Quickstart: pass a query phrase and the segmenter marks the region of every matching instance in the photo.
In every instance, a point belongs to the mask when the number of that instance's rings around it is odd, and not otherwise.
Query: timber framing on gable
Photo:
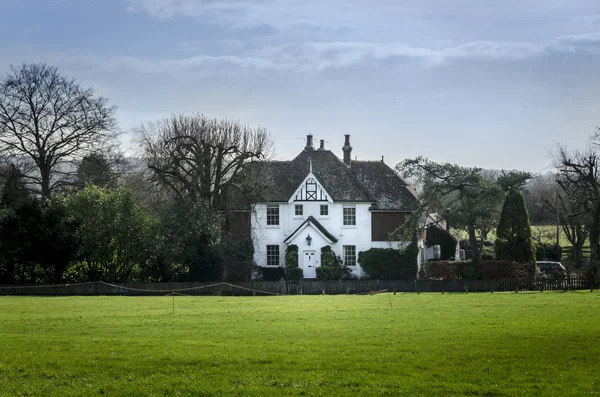
[[[300,201],[319,201],[333,203],[331,197],[328,192],[324,189],[322,185],[311,171],[296,190],[294,194],[290,198],[288,202],[290,203]]]

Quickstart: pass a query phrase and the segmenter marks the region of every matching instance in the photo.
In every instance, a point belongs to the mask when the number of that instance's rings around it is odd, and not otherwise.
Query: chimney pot
[[[312,151],[314,150],[313,141],[313,136],[312,134],[308,134],[307,137],[306,145],[304,149],[306,151]]]
[[[345,142],[343,147],[342,148],[344,156],[343,155],[343,160],[347,167],[350,167],[351,163],[351,157],[352,147],[350,144],[350,135],[346,133],[345,138]]]
[[[320,146],[318,150],[325,150],[324,144],[325,142],[322,138],[320,141]]]

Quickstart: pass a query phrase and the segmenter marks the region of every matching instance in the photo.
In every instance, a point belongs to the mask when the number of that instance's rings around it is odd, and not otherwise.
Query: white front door
[[[303,258],[302,267],[304,275],[304,278],[316,278],[316,268],[317,266],[315,253],[317,251],[303,251]]]

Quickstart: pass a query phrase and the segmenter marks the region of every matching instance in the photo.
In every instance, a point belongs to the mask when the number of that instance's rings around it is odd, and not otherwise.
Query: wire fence
[[[335,294],[372,294],[384,292],[442,292],[507,292],[530,291],[575,290],[594,290],[600,288],[600,279],[598,275],[591,277],[580,275],[573,275],[566,278],[548,278],[477,280],[342,280],[336,281],[302,280],[293,282],[279,281],[252,281],[240,283],[219,282],[215,283],[185,282],[120,284],[101,281],[71,284],[37,285],[10,285],[0,286],[0,295],[38,295],[45,296],[94,295],[161,296],[169,295],[178,296],[216,296],[259,296]]]

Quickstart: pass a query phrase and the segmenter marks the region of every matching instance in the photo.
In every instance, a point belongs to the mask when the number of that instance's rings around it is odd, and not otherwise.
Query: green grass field
[[[499,396],[569,396],[598,395],[600,388],[600,294],[596,292],[452,294],[412,294],[356,296],[206,297],[174,297],[175,314],[172,297],[0,297],[0,396],[36,395],[77,396],[87,395],[126,396],[314,395]]]

